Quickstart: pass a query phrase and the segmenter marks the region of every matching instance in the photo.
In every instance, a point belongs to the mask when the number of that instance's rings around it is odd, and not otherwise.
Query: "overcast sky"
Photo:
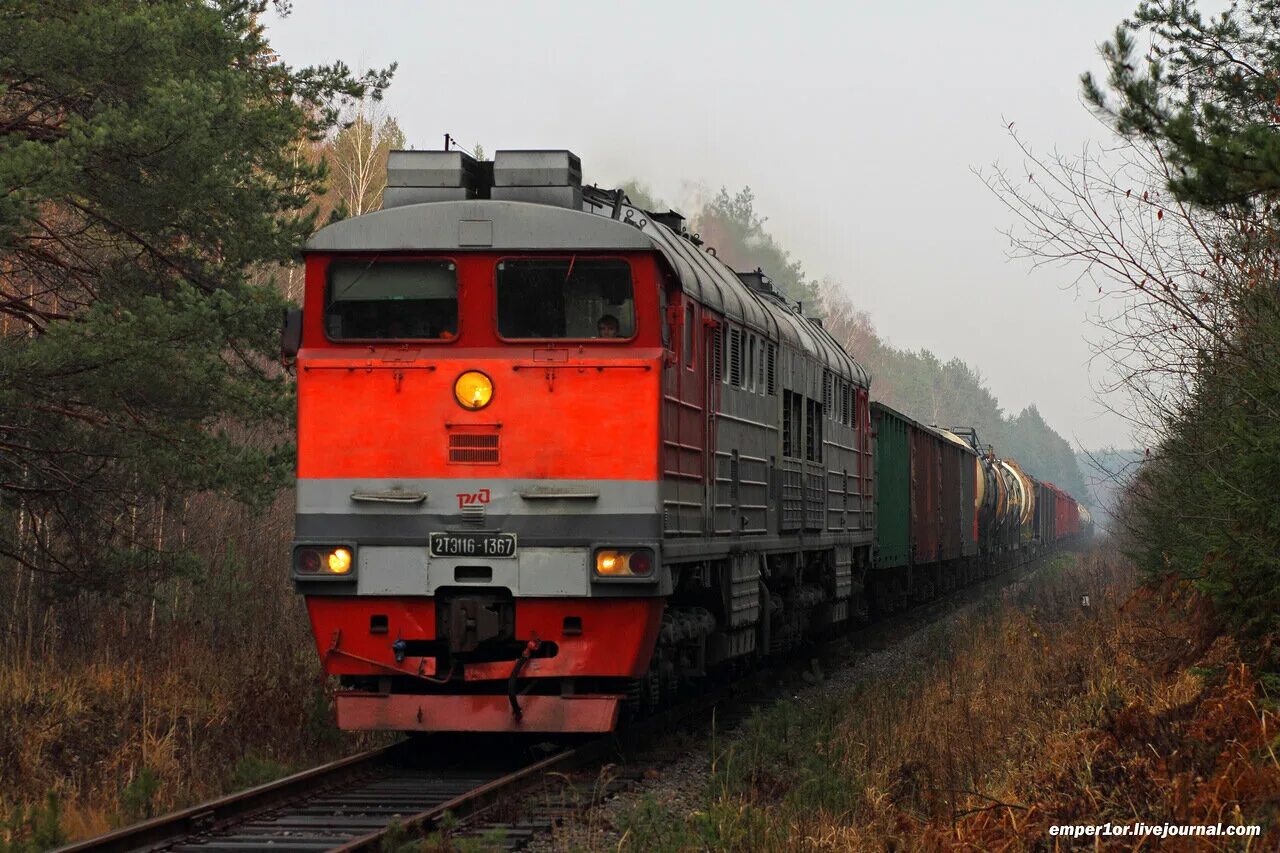
[[[1004,128],[1011,120],[1030,144],[1071,152],[1105,133],[1080,102],[1078,75],[1101,67],[1096,48],[1135,7],[1137,0],[1081,0],[1071,3],[983,0],[903,3],[723,2],[390,2],[356,4],[305,0],[287,19],[269,18],[269,38],[287,63],[303,65],[341,59],[360,69],[400,63],[385,103],[415,148],[438,148],[446,131],[467,148],[569,148],[581,156],[586,180],[607,186],[637,177],[670,203],[689,197],[689,182],[754,190],[769,229],[802,261],[809,277],[834,276],[891,344],[964,359],[981,370],[1009,412],[1033,403],[1067,440],[1087,448],[1128,444],[1128,427],[1095,403],[1088,347],[1090,302],[1064,286],[1075,277],[1069,270],[1030,271],[1027,262],[1006,259],[1009,216],[971,170],[998,162],[1016,170],[1021,162]]]

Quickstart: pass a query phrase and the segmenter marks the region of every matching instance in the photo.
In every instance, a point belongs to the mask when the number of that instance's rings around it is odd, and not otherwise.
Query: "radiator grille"
[[[739,329],[730,329],[729,383],[740,388],[743,384],[742,367],[743,332]]]
[[[499,460],[499,436],[495,434],[450,434],[449,439],[449,463],[454,464],[497,464]]]
[[[722,327],[716,327],[713,332],[712,353],[712,379],[715,381],[722,381],[723,377],[723,352],[722,331]]]

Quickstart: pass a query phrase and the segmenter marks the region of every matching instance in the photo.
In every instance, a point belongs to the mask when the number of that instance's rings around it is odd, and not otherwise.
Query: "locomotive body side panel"
[[[753,537],[778,535],[781,515],[771,499],[778,460],[780,411],[778,387],[778,339],[739,323],[723,319],[711,339],[713,350],[709,379],[717,394],[715,487],[711,532],[714,537]]]
[[[661,457],[662,489],[662,531],[664,536],[702,536],[708,523],[705,517],[708,459],[710,445],[709,390],[705,372],[706,347],[701,329],[703,309],[694,299],[681,299],[678,293],[668,297],[668,313],[665,320],[670,326],[670,347],[663,364],[662,379]]]

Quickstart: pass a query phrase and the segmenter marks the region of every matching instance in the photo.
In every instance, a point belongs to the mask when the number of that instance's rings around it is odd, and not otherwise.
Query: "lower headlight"
[[[595,573],[601,577],[624,578],[644,578],[652,576],[654,569],[654,552],[650,549],[599,549],[595,555]]]
[[[354,549],[346,545],[300,545],[295,547],[293,559],[294,576],[320,579],[325,578],[348,578],[353,575],[354,565]]]
[[[350,550],[340,546],[327,554],[326,565],[329,571],[334,574],[346,574],[351,570],[353,559]]]

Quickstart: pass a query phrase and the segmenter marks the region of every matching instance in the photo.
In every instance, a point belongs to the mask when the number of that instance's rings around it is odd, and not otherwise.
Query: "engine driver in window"
[[[604,314],[599,318],[597,326],[598,332],[597,337],[606,338],[614,338],[618,337],[620,325],[618,319],[614,316],[610,314]]]

